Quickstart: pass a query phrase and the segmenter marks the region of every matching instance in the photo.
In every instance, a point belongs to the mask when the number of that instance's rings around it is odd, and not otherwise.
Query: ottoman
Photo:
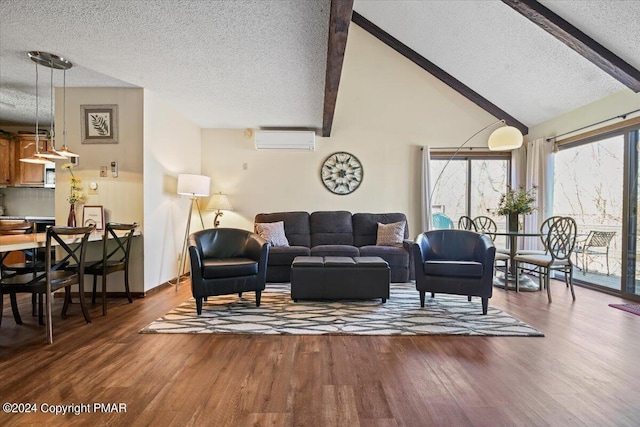
[[[388,263],[380,257],[343,257],[327,256],[323,257],[311,256],[298,256],[293,261],[291,268],[291,297],[295,302],[299,299],[368,299],[381,298],[384,304],[389,297],[390,291],[390,269]]]

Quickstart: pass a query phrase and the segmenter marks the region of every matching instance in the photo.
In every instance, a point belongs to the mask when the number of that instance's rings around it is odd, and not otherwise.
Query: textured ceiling
[[[33,123],[35,112],[35,67],[25,52],[38,49],[67,57],[75,64],[67,73],[67,87],[141,87],[149,89],[202,128],[322,127],[322,119],[330,0],[224,0],[214,1],[196,0],[61,0],[48,2],[29,0],[2,1],[2,23],[0,27],[0,123]],[[419,1],[355,0],[353,9],[529,127],[624,89],[624,86],[499,0]],[[634,66],[640,69],[640,32],[637,28],[640,1],[614,0],[542,0],[543,4]],[[40,120],[49,121],[49,69],[40,67]],[[61,72],[55,72],[55,86],[61,86]]]
[[[500,1],[375,1],[355,0],[354,10],[359,13],[526,125],[532,126],[627,88],[517,12]],[[618,31],[603,31],[599,26],[611,26],[625,20],[630,16],[640,16],[639,2],[609,1],[544,1],[545,5],[571,22],[573,13],[580,9],[579,18],[572,22],[615,53],[628,56],[639,65],[640,53],[637,30],[632,21]],[[629,38],[634,30],[635,45],[628,45]],[[618,47],[625,45],[624,51]]]
[[[153,91],[185,116],[203,128],[227,128],[273,126],[322,127],[322,118],[330,1],[267,1],[259,0],[237,1],[167,1],[75,0],[50,2],[22,0],[3,1],[0,31],[0,83],[2,107],[0,121],[28,121],[35,113],[35,102],[30,112],[21,113],[20,108],[29,103],[34,94],[35,66],[26,55],[27,50],[40,50],[66,57],[76,65],[67,72],[67,87],[106,86],[143,87]],[[49,76],[41,87],[47,92],[43,99],[48,107]],[[10,103],[17,108],[5,108]],[[54,84],[60,87],[61,79]]]

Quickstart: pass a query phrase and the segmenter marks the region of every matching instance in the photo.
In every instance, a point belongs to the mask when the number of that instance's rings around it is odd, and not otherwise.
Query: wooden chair
[[[103,315],[107,315],[106,292],[106,283],[108,275],[116,272],[123,271],[125,288],[126,293],[129,303],[133,302],[129,284],[129,268],[132,239],[135,231],[139,225],[138,223],[126,224],[110,222],[106,224],[103,237],[103,244],[102,259],[96,262],[88,263],[84,269],[85,274],[93,275],[92,304],[95,304],[97,287],[97,276],[102,276],[102,297]],[[127,231],[124,235],[118,235],[117,231]]]
[[[17,275],[12,277],[0,280],[0,296],[7,293],[21,293],[44,294],[46,303],[46,334],[48,343],[53,343],[52,326],[52,305],[53,293],[60,289],[65,288],[65,298],[62,310],[62,316],[65,317],[71,300],[70,289],[72,285],[79,285],[79,296],[81,309],[86,322],[91,323],[89,314],[84,304],[84,283],[83,274],[79,274],[84,268],[86,250],[89,237],[95,226],[83,227],[57,227],[53,226],[47,228],[46,237],[45,271],[36,275],[30,274]],[[58,245],[58,257],[54,258],[55,251],[52,252],[54,240]],[[74,238],[72,243],[65,243],[66,238]],[[2,315],[2,304],[0,304],[0,319]]]
[[[34,275],[40,271],[44,271],[45,265],[44,259],[39,258],[37,249],[28,249],[30,250],[11,251],[0,254],[0,278],[4,279],[18,275],[30,273]],[[12,235],[31,234],[36,232],[36,223],[24,220],[0,220],[0,235]],[[18,324],[22,324],[21,318],[18,311],[16,296],[13,292],[10,296],[11,305],[14,316]],[[32,303],[32,314],[36,316],[37,306],[36,295],[34,293]],[[40,324],[44,324],[42,313],[42,309],[39,310],[40,315],[39,320]],[[40,309],[42,306],[42,293],[39,296]]]
[[[552,300],[549,286],[550,282],[550,277],[553,271],[562,271],[568,279],[568,284],[571,290],[573,300],[575,300],[575,296],[573,284],[573,265],[571,261],[571,256],[576,243],[577,227],[575,220],[569,217],[562,217],[557,219],[550,225],[545,241],[545,246],[549,252],[545,254],[518,254],[514,257],[516,272],[516,292],[518,289],[518,270],[521,264],[529,264],[537,266],[539,271],[540,287],[546,286],[549,304]]]

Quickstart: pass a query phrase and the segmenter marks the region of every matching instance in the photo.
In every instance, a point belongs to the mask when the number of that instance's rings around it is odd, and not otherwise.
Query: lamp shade
[[[506,151],[516,149],[521,147],[523,142],[523,136],[519,129],[511,126],[505,126],[497,129],[491,134],[488,140],[488,146],[491,151]]]
[[[225,194],[218,193],[213,195],[210,200],[207,206],[206,210],[223,210],[232,211],[232,207],[228,198]]]
[[[210,193],[210,178],[206,176],[191,174],[178,174],[177,193],[181,195],[198,196],[208,196]]]

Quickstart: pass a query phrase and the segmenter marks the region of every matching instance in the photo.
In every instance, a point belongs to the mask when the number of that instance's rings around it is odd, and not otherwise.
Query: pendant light
[[[72,67],[72,65],[69,61],[69,66],[63,70],[63,130],[63,143],[62,147],[57,151],[68,158],[75,157],[79,157],[79,154],[70,151],[66,144],[66,134],[67,136],[66,129],[66,69]]]
[[[71,62],[57,55],[45,52],[33,51],[28,53],[32,60],[38,64],[47,66],[51,69],[50,94],[50,115],[51,119],[50,134],[51,145],[47,151],[40,155],[51,160],[56,159],[65,159],[69,157],[78,157],[78,155],[69,151],[66,145],[66,70],[74,66]],[[63,146],[60,150],[56,150],[55,143],[55,134],[53,108],[53,95],[54,91],[53,78],[53,69],[59,69],[63,70],[63,131]]]
[[[49,63],[50,71],[50,126],[49,137],[50,145],[45,152],[41,153],[41,156],[50,160],[62,160],[67,159],[67,157],[58,152],[55,148],[55,135],[54,120],[53,107],[54,103],[53,99],[54,93],[53,77],[53,73],[54,65],[51,59]]]
[[[45,164],[51,162],[48,159],[41,157],[39,150],[39,129],[38,114],[39,110],[38,81],[38,63],[36,60],[36,114],[35,137],[35,143],[36,151],[32,156],[24,158],[19,159],[21,162],[35,164]],[[29,52],[29,56],[32,57],[32,53],[36,52]]]

